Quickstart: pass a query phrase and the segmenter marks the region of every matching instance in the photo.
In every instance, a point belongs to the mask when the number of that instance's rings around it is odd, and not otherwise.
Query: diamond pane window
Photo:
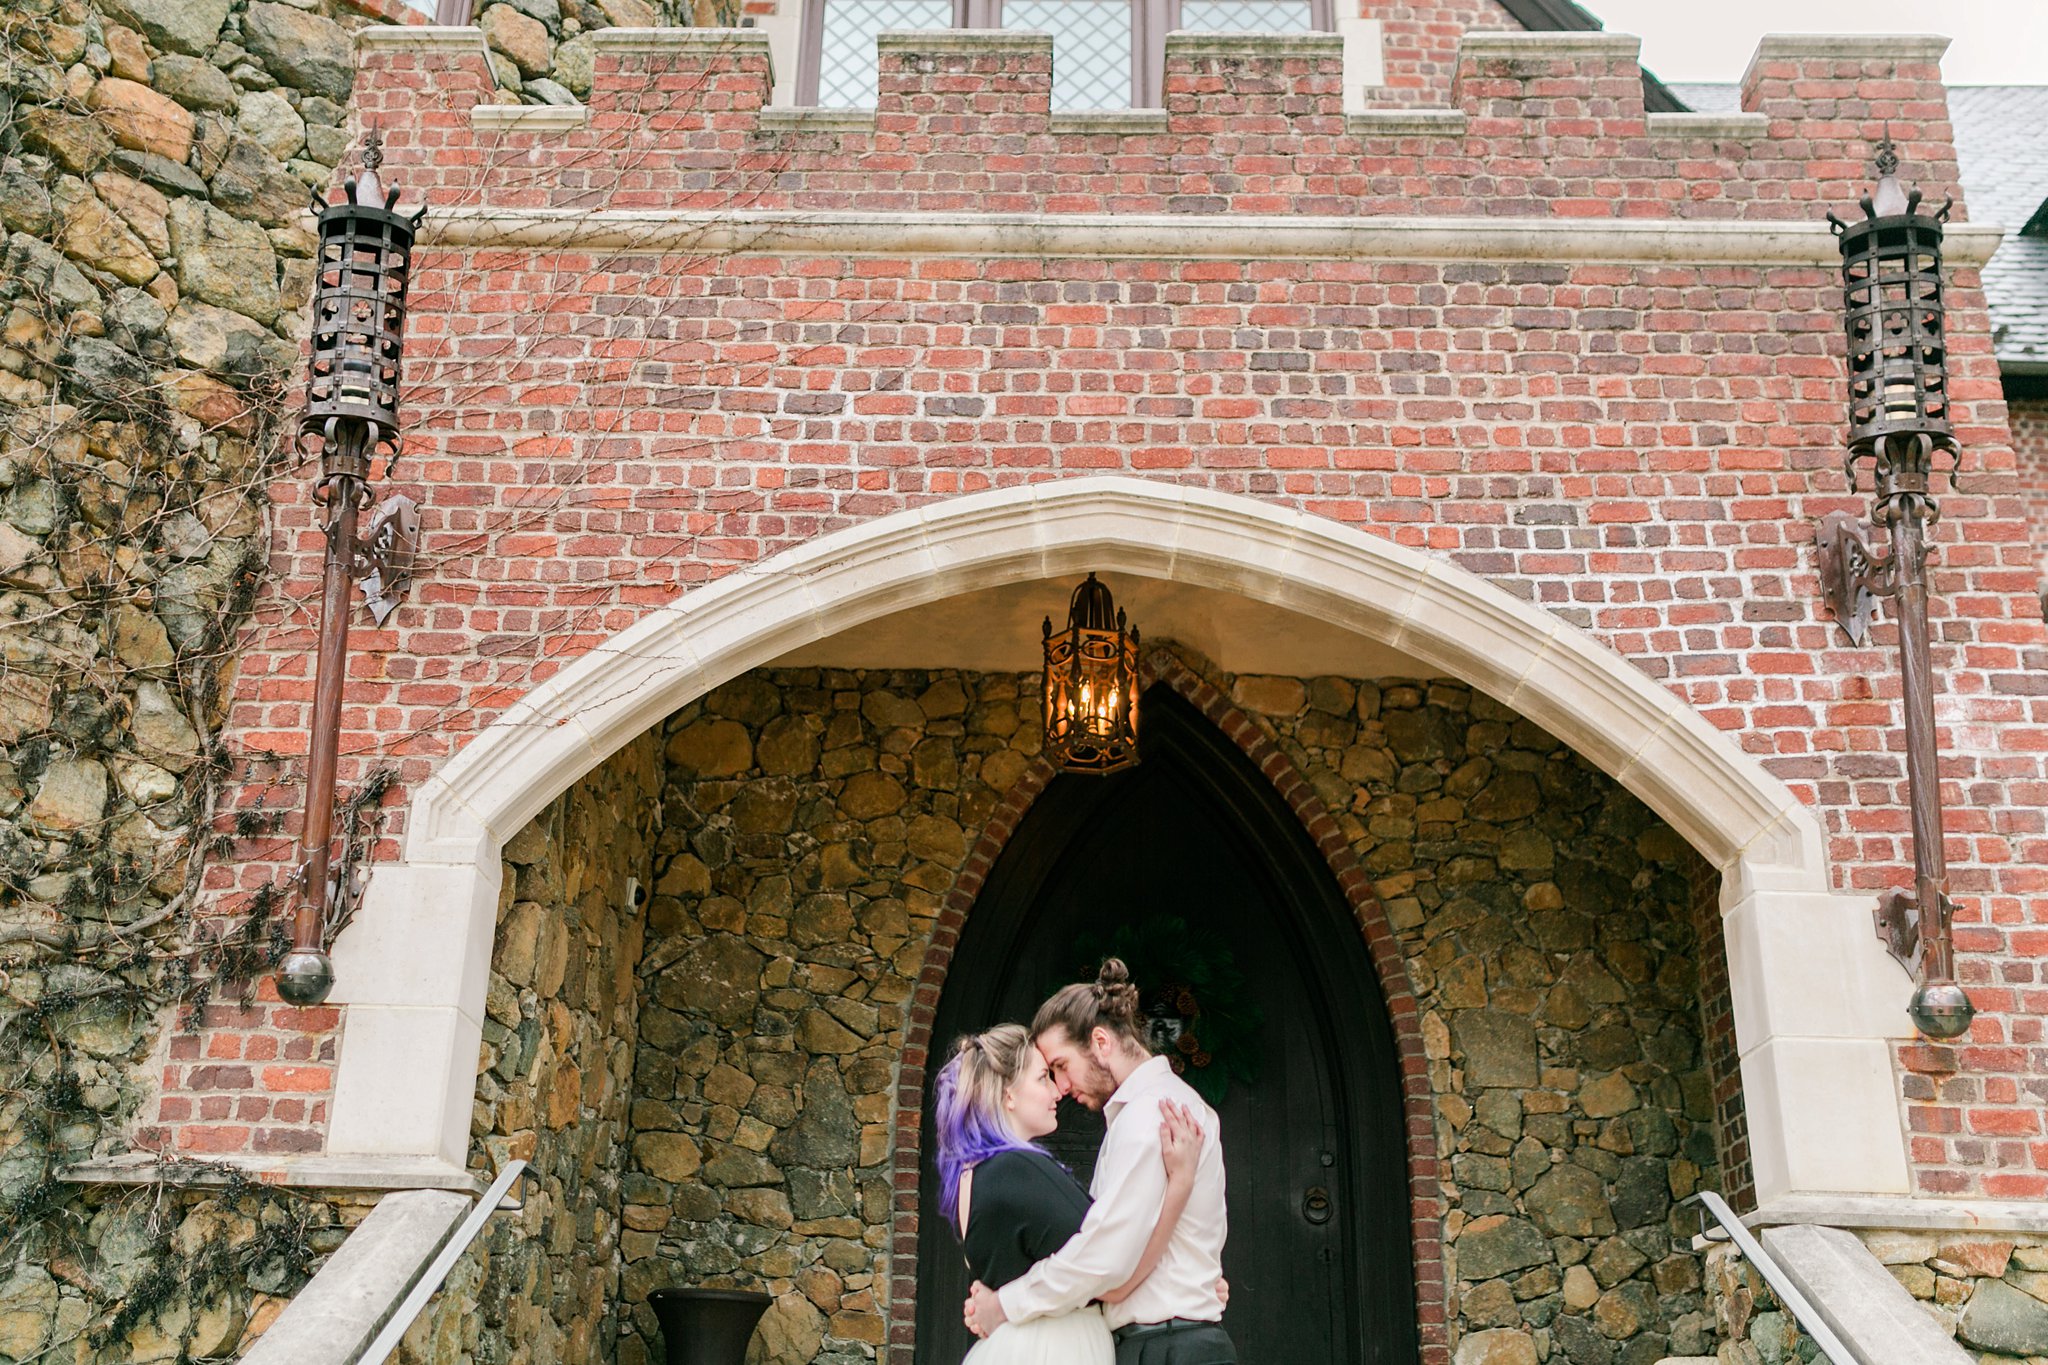
[[[953,0],[825,0],[821,38],[818,105],[831,108],[873,108],[877,103],[877,34],[887,30],[933,30],[953,27]]]
[[[1094,110],[1130,108],[1132,101],[1132,14],[1129,0],[1004,0],[1003,25],[1004,29],[1050,31],[1054,40],[1052,109],[1058,110]]]
[[[1310,0],[1182,0],[1182,26],[1185,30],[1219,32],[1308,32],[1316,29]]]

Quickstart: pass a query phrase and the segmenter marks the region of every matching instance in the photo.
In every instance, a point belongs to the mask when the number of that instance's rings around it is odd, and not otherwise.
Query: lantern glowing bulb
[[[1107,587],[1091,573],[1072,595],[1066,631],[1055,635],[1049,616],[1044,623],[1043,715],[1047,755],[1066,772],[1102,774],[1117,771],[1137,763],[1137,660],[1140,632],[1128,625]]]

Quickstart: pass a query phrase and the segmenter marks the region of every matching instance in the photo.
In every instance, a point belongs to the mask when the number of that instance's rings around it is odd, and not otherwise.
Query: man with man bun
[[[1060,1250],[996,1292],[977,1282],[964,1310],[968,1327],[984,1338],[1002,1324],[1072,1311],[1129,1280],[1159,1219],[1166,1191],[1157,1114],[1162,1100],[1182,1106],[1198,1116],[1202,1146],[1192,1193],[1156,1269],[1121,1302],[1104,1304],[1104,1317],[1116,1341],[1117,1365],[1235,1365],[1235,1351],[1222,1326],[1221,1257],[1227,1231],[1224,1166],[1218,1117],[1174,1071],[1166,1058],[1152,1055],[1141,1022],[1139,995],[1122,960],[1105,959],[1095,982],[1063,987],[1036,1012],[1031,1032],[1062,1094],[1104,1114],[1107,1129],[1089,1190],[1093,1203],[1080,1229]]]

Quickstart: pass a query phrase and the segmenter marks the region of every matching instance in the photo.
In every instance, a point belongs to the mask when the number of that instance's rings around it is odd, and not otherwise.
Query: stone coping
[[[876,35],[877,52],[904,51],[941,53],[1020,52],[1051,51],[1053,36],[1047,31],[979,29],[914,30],[883,30]]]
[[[2048,1233],[2048,1201],[1994,1200],[1958,1200],[1875,1195],[1813,1195],[1788,1195],[1768,1201],[1755,1212],[1742,1217],[1745,1225],[1754,1228],[1799,1224],[1809,1224],[1849,1229],[1986,1233]]]
[[[770,47],[767,31],[747,28],[679,27],[612,27],[590,31],[589,37],[597,50],[615,52],[652,53],[706,50],[756,49],[765,53]]]
[[[589,120],[589,109],[583,106],[529,105],[474,105],[470,112],[472,126],[480,132],[565,132],[586,126]]]
[[[874,131],[876,114],[873,109],[845,109],[802,106],[766,106],[760,112],[760,125],[765,130],[786,133],[828,132],[835,133],[870,133]]]
[[[1165,109],[1141,109],[1086,111],[1056,111],[1050,115],[1050,130],[1055,134],[1072,134],[1083,135],[1104,133],[1125,135],[1164,134],[1169,130]]]
[[[1354,136],[1364,137],[1385,136],[1462,136],[1466,131],[1469,117],[1461,110],[1430,110],[1380,109],[1348,112],[1346,116],[1346,132]]]
[[[1781,33],[1764,35],[1759,41],[1756,55],[1759,59],[1839,56],[1847,58],[1901,58],[1925,60],[1939,60],[1951,45],[1950,37],[1924,33],[1877,34],[1863,33]]]
[[[1344,42],[1342,34],[1317,32],[1257,33],[1223,33],[1177,30],[1166,34],[1165,42],[1168,52],[1200,57],[1289,56],[1334,56],[1342,53]]]
[[[610,250],[933,256],[961,255],[1039,258],[1292,259],[1794,265],[1831,266],[1840,262],[1836,241],[1826,223],[1544,218],[1540,219],[1285,216],[1281,215],[1124,215],[639,210],[526,210],[451,207],[428,217],[424,240],[445,247],[597,248]],[[1948,230],[1949,261],[1966,268],[1984,265],[2004,236],[1996,225],[1960,224]]]
[[[378,25],[361,28],[352,35],[357,50],[379,50],[475,51],[488,52],[481,29],[474,26],[402,25]]]
[[[86,1160],[59,1168],[58,1179],[77,1184],[165,1184],[187,1188],[226,1185],[233,1172],[255,1182],[273,1186],[378,1191],[434,1189],[480,1194],[488,1187],[485,1179],[473,1172],[434,1158],[401,1155],[389,1158],[308,1156],[270,1161],[244,1155],[189,1161],[163,1161],[146,1153]]]
[[[1631,34],[1592,30],[1585,31],[1529,32],[1505,31],[1466,31],[1460,40],[1460,55],[1477,59],[1527,57],[1559,58],[1592,57],[1639,60],[1641,38]]]
[[[1652,112],[1645,117],[1649,134],[1722,139],[1737,139],[1763,137],[1769,135],[1770,117],[1762,113],[1709,113],[1689,112],[1665,113]]]

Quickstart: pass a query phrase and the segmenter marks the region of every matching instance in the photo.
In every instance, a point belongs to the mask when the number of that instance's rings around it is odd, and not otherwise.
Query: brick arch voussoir
[[[1434,1110],[1422,1035],[1420,1005],[1390,920],[1352,846],[1307,779],[1256,721],[1169,649],[1159,647],[1142,661],[1141,682],[1169,685],[1244,752],[1292,811],[1327,864],[1363,936],[1391,1022],[1400,1062],[1403,1106],[1407,1135],[1412,1244],[1422,1365],[1449,1365],[1449,1302],[1442,1236],[1445,1207],[1441,1189]],[[922,1156],[922,1109],[937,1005],[966,919],[1002,851],[1057,770],[1040,754],[992,813],[943,900],[907,1014],[892,1130],[892,1210],[888,1288],[888,1365],[909,1365],[915,1336],[919,1181]]]

